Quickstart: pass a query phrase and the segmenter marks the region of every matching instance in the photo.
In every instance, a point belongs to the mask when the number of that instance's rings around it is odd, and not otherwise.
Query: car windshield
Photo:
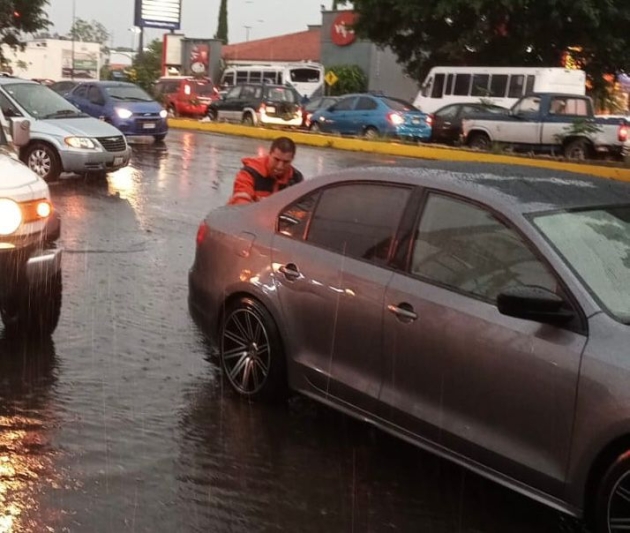
[[[112,99],[119,101],[140,101],[147,102],[153,100],[146,92],[139,87],[131,85],[122,85],[120,86],[106,86],[105,90]]]
[[[14,99],[28,114],[37,119],[52,118],[65,118],[86,116],[61,96],[48,87],[34,83],[14,84],[8,84],[3,86],[4,91]]]
[[[381,99],[389,108],[395,111],[418,111],[418,109],[411,104],[402,100],[397,99],[393,98],[385,97]]]
[[[607,311],[623,323],[630,324],[630,206],[615,206],[586,210],[542,215],[534,218],[534,224],[555,247]]]
[[[279,87],[265,87],[265,98],[272,101],[283,102],[296,103],[298,102],[298,98],[295,92],[287,88]]]

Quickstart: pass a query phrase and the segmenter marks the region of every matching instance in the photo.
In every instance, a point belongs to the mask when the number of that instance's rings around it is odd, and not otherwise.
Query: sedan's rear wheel
[[[283,397],[286,391],[286,361],[277,327],[269,312],[257,301],[251,298],[243,297],[229,306],[223,318],[220,331],[220,359],[225,377],[235,392],[242,396],[255,399],[272,399]]]
[[[601,481],[596,495],[594,513],[592,517],[594,528],[594,533],[614,533],[627,531],[630,523],[630,450],[617,458],[605,473]]]
[[[373,140],[378,138],[379,134],[378,130],[376,128],[372,127],[367,127],[364,132],[364,137],[369,140]]]

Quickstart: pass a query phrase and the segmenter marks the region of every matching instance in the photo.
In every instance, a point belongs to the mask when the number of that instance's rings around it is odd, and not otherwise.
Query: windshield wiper
[[[125,99],[129,101],[136,101],[147,102],[151,102],[152,100],[139,97],[135,97],[129,96],[125,98]]]
[[[46,119],[59,118],[82,117],[87,116],[86,114],[81,112],[77,110],[66,109],[64,110],[59,110],[53,113],[44,116],[43,118]]]

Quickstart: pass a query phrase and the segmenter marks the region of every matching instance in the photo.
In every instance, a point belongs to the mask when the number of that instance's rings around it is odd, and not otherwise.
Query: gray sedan
[[[435,170],[376,168],[350,170],[304,182],[251,206],[216,208],[199,226],[195,259],[189,274],[190,312],[217,346],[225,378],[238,394],[247,398],[279,398],[292,389],[356,417],[566,513],[588,519],[597,533],[630,529],[630,189],[626,184],[587,177],[537,178],[458,174]]]

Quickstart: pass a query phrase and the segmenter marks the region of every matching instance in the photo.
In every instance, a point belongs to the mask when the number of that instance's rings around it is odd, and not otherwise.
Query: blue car
[[[103,120],[113,125],[127,136],[153,136],[156,141],[163,141],[168,132],[167,113],[163,107],[141,88],[132,83],[113,81],[95,81],[81,83],[64,96],[65,98],[86,114]]]
[[[429,139],[431,135],[431,117],[427,114],[420,111],[411,104],[400,99],[387,96],[370,94],[351,94],[340,98],[338,102],[329,108],[317,110],[311,117],[309,129],[313,132],[336,133],[344,135],[357,135],[372,139],[382,136],[392,136],[407,139],[424,141]]]

